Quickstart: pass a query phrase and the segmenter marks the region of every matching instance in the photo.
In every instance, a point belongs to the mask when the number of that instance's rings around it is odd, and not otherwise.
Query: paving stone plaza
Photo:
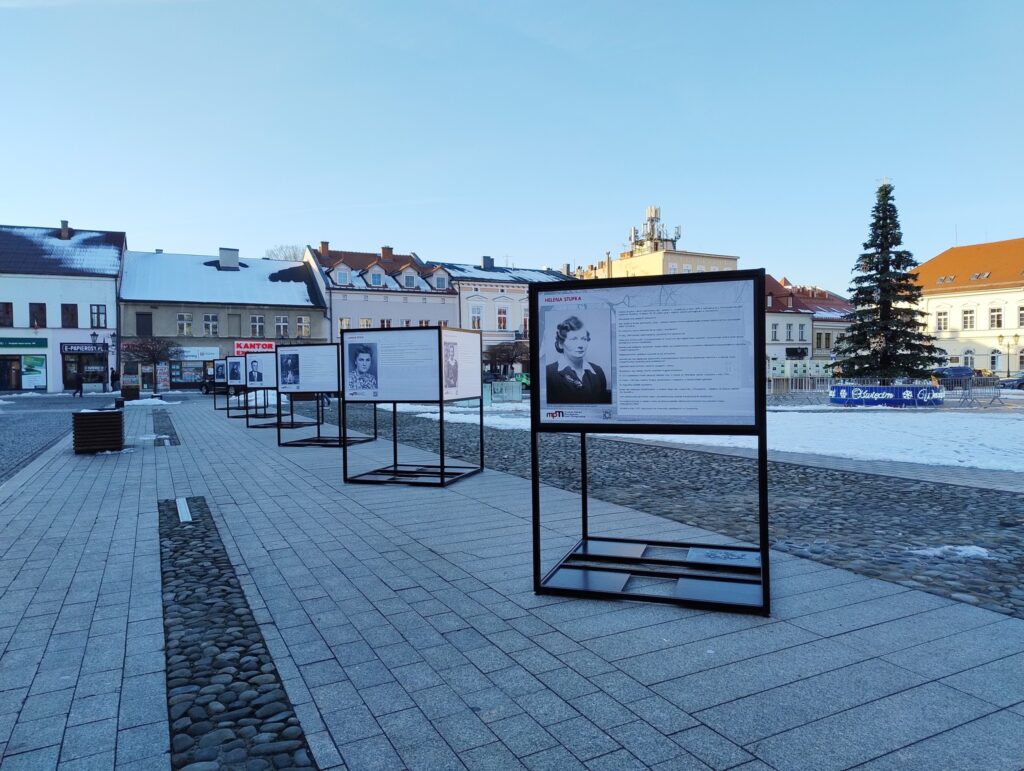
[[[648,604],[536,596],[531,589],[529,483],[521,476],[492,468],[445,489],[342,484],[339,449],[277,447],[274,430],[251,430],[213,410],[209,399],[181,397],[179,404],[125,410],[128,452],[75,456],[65,437],[0,486],[0,765],[4,769],[149,768],[557,769],[1022,769],[1024,759],[1024,624],[1012,592],[962,580],[962,592],[924,575],[870,576],[876,562],[839,568],[812,535],[773,554],[771,619]],[[624,500],[608,488],[590,500],[592,532],[719,543],[743,536],[709,515],[702,527],[653,513],[663,476],[645,480],[653,497]],[[1009,477],[985,492],[949,471],[935,499],[972,500],[1012,539],[1024,496]],[[545,559],[559,557],[577,538],[579,499],[574,491],[549,485],[543,489]],[[389,462],[390,441],[357,446],[349,459],[362,469]],[[795,515],[780,508],[780,537],[800,538]],[[828,502],[837,517],[850,518],[856,494]],[[899,495],[895,474],[861,492]],[[795,465],[794,478],[829,480],[820,469]],[[512,450],[495,446],[495,465],[514,463]],[[402,446],[405,458],[429,458],[423,447]],[[657,453],[659,449],[622,444],[621,453]],[[191,524],[176,516],[179,498],[189,508]],[[952,516],[953,508],[935,504],[936,517]],[[171,428],[179,444],[157,440]],[[941,482],[908,480],[914,490]],[[720,470],[739,459],[711,460]],[[704,453],[663,449],[682,457]],[[706,469],[707,457],[687,461]]]

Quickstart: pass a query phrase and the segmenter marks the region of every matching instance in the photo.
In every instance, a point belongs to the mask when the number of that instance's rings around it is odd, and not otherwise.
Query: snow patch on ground
[[[908,550],[912,554],[928,557],[953,557],[987,559],[993,559],[988,549],[979,546],[969,545],[943,545],[943,546],[920,549]]]
[[[168,402],[161,399],[149,398],[142,399],[127,401],[125,402],[125,406],[141,406],[172,405],[181,404],[181,402]]]

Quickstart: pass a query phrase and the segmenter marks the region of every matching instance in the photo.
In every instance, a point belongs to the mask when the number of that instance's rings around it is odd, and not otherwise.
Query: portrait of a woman
[[[373,356],[374,352],[370,345],[355,345],[350,348],[349,353],[351,358],[352,368],[348,375],[348,388],[354,390],[371,390],[377,388],[377,379],[374,370]]]
[[[547,404],[611,404],[611,396],[606,375],[602,368],[586,359],[591,340],[590,332],[578,317],[570,316],[557,325],[554,345],[560,359],[546,367]]]

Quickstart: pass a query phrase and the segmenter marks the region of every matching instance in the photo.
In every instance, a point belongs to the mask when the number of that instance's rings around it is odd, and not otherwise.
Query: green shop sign
[[[40,348],[44,349],[48,348],[48,340],[44,338],[22,338],[0,337],[0,349],[7,348]]]

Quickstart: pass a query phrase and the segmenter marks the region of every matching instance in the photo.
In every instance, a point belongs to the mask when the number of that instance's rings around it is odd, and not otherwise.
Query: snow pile
[[[265,406],[275,406],[279,398],[282,405],[290,403],[288,395],[278,395],[277,390],[268,390],[248,392],[244,400],[239,396],[230,397],[229,403],[233,407],[243,408],[246,405],[242,402],[247,402],[248,406],[252,408],[259,408]]]
[[[7,401],[3,400],[0,400],[0,405],[7,405],[14,404],[14,402]]]
[[[988,550],[982,547],[973,545],[943,545],[943,546],[920,549],[908,550],[912,554],[927,557],[953,557],[987,559],[994,559]]]
[[[153,398],[147,398],[143,399],[139,399],[125,402],[125,406],[141,406],[174,405],[181,404],[181,402],[168,402],[161,399]]]
[[[97,455],[115,455],[133,453],[135,448],[126,448],[119,451],[102,451],[94,454]]]

